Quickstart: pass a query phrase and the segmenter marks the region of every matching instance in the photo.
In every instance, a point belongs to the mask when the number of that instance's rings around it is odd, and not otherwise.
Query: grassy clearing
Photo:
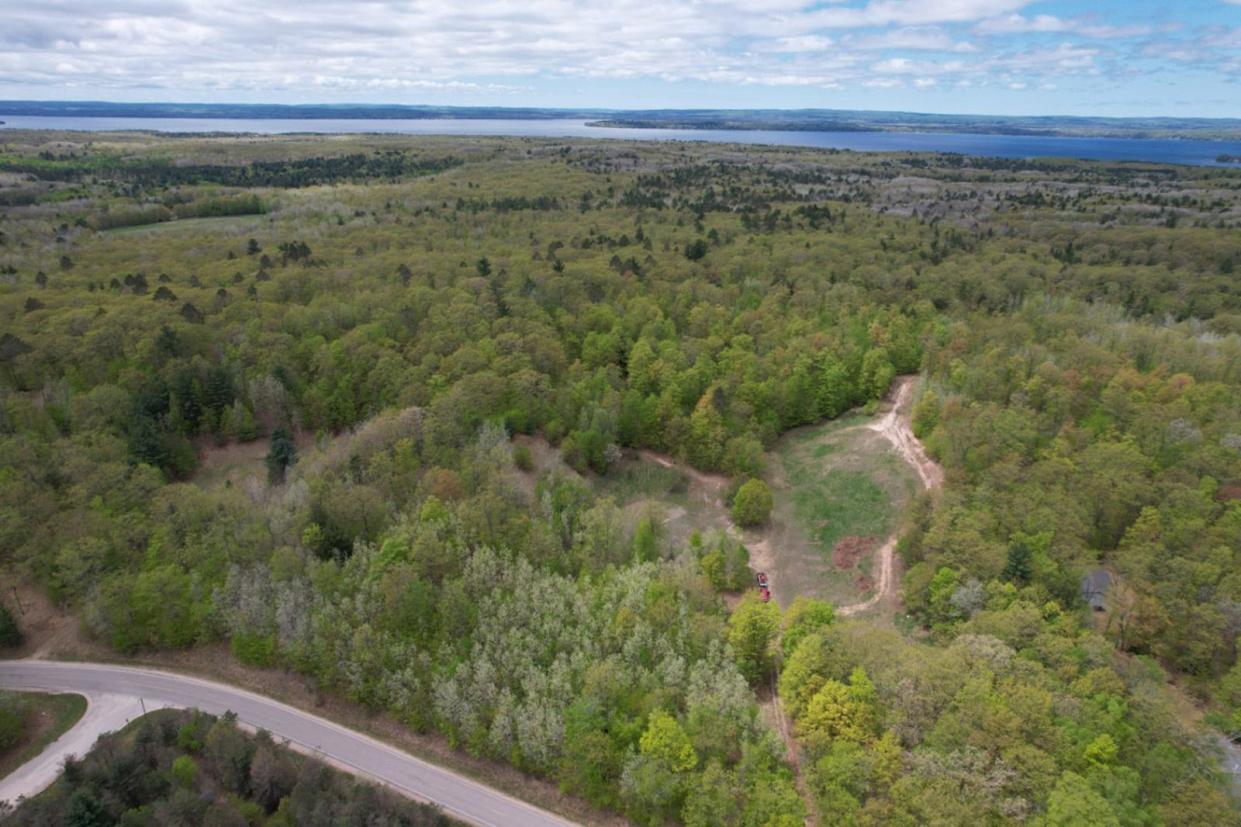
[[[228,486],[236,487],[245,485],[249,479],[257,480],[260,485],[267,485],[266,457],[270,450],[270,439],[266,436],[247,442],[229,442],[218,446],[208,438],[200,439],[196,444],[200,462],[189,480],[205,490]],[[320,447],[316,434],[310,431],[299,431],[294,434],[294,441],[298,454],[299,462],[314,458]],[[323,441],[324,446],[330,444],[330,438]]]
[[[777,594],[783,604],[802,594],[844,606],[865,599],[875,578],[872,574],[873,555],[867,555],[855,566],[842,571],[833,564],[832,550],[839,541],[851,536],[875,538],[875,549],[896,529],[901,510],[917,490],[913,473],[892,450],[884,436],[864,426],[874,419],[859,414],[787,433],[769,457],[769,479],[775,502],[768,538],[772,557],[771,574],[778,581]]]
[[[221,446],[205,443],[199,446],[200,464],[191,479],[201,487],[211,489],[225,484],[240,485],[251,476],[265,482],[267,478],[265,459],[270,449],[270,441],[266,438],[244,443],[233,442]]]
[[[264,218],[265,214],[253,214],[236,216],[220,216],[178,219],[169,221],[115,228],[103,230],[102,235],[110,237],[124,236],[144,233],[182,231],[188,232],[218,230],[232,230],[258,227]]]
[[[0,753],[0,778],[6,777],[12,772],[39,754],[50,744],[71,728],[86,713],[87,701],[83,696],[72,694],[20,693],[0,692],[0,700],[6,702],[13,698],[19,708],[25,712],[25,724],[21,737],[13,747]]]
[[[601,496],[609,496],[623,504],[642,499],[658,499],[673,505],[683,506],[689,487],[689,479],[686,474],[675,468],[668,468],[648,462],[635,461],[626,463],[598,481],[597,489]]]
[[[804,470],[796,476],[790,475],[790,482],[793,487],[794,512],[798,520],[823,550],[830,551],[838,541],[848,536],[882,537],[888,533],[893,512],[892,504],[886,492],[869,476],[863,473],[835,470],[816,476]]]

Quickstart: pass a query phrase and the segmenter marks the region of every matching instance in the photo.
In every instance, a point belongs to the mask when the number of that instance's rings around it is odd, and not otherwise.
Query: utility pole
[[[20,614],[24,616],[24,608],[22,605],[16,586],[11,586],[11,590],[13,594],[16,604]]]

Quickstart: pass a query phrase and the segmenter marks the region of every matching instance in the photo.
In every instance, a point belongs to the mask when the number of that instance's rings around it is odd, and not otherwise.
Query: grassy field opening
[[[21,718],[20,729],[15,742],[6,748],[0,749],[0,779],[4,778],[28,761],[39,755],[46,747],[71,728],[86,713],[87,701],[83,696],[72,694],[52,694],[32,692],[0,692],[0,715],[12,708]]]
[[[767,563],[777,598],[785,606],[800,594],[826,600],[840,606],[867,599],[879,580],[873,568],[875,552],[898,526],[900,512],[917,491],[917,479],[911,468],[894,452],[885,437],[868,426],[874,418],[854,414],[833,421],[794,430],[781,439],[768,458],[768,480],[775,498],[771,524],[765,537]]]
[[[101,231],[104,236],[113,237],[155,232],[165,233],[177,231],[184,232],[253,229],[259,228],[264,221],[265,214],[247,214],[231,216],[214,216],[178,219],[106,229]]]
[[[877,586],[876,552],[898,527],[901,511],[920,488],[916,472],[893,449],[888,439],[873,427],[881,417],[857,414],[788,432],[768,454],[765,478],[773,490],[774,508],[767,526],[744,530],[734,527],[727,499],[730,480],[723,475],[702,473],[672,459],[649,451],[632,452],[605,475],[586,475],[597,496],[611,497],[625,512],[630,531],[643,517],[654,517],[666,548],[684,548],[692,533],[728,532],[740,537],[750,551],[752,569],[766,571],[772,580],[772,596],[785,607],[800,594],[846,606],[866,600]],[[562,462],[556,449],[542,440],[522,438],[518,441],[533,448],[534,467],[529,480],[553,470],[574,475]]]

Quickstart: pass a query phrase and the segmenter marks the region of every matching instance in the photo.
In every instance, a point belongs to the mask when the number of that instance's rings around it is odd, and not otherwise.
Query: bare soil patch
[[[855,568],[860,561],[871,553],[878,541],[875,537],[848,536],[835,543],[832,554],[833,563],[839,570],[849,570]]]
[[[0,656],[8,658],[34,657],[39,658],[46,657],[49,652],[73,644],[80,636],[79,620],[58,606],[39,587],[10,571],[0,569],[0,582],[4,582],[4,593],[0,597],[10,609],[15,617],[24,639],[22,646],[15,649],[0,649]]]

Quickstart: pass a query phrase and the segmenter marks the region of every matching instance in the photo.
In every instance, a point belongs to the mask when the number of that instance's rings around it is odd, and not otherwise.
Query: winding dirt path
[[[925,490],[935,489],[942,485],[944,478],[942,468],[932,461],[912,431],[911,424],[913,390],[917,376],[903,376],[896,379],[890,398],[890,408],[876,421],[864,426],[883,435],[902,459],[913,468]],[[875,606],[895,592],[894,555],[900,533],[893,533],[877,551],[878,582],[874,594],[864,601],[837,609],[837,615],[848,616],[862,612]]]
[[[918,375],[906,375],[895,379],[883,411],[874,421],[850,427],[865,428],[884,436],[901,458],[912,467],[925,491],[935,489],[942,485],[944,477],[942,468],[931,459],[911,430],[913,392]],[[636,452],[641,460],[677,470],[687,476],[691,482],[690,495],[719,511],[725,531],[731,536],[745,543],[750,553],[751,566],[756,572],[772,569],[776,554],[772,547],[772,538],[765,532],[756,538],[753,532],[745,533],[732,522],[724,496],[730,481],[726,475],[704,472],[663,454],[647,449],[641,449]],[[900,533],[893,533],[876,552],[877,581],[875,591],[867,600],[836,608],[837,615],[849,616],[868,610],[896,593],[896,582],[894,556]],[[773,580],[773,597],[780,585]]]

